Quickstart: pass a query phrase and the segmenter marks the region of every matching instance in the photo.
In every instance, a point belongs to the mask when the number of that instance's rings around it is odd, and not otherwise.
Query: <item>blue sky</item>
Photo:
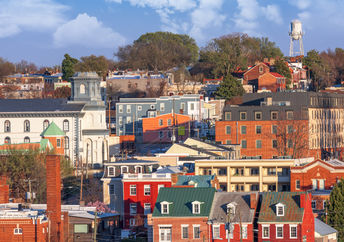
[[[40,66],[49,66],[61,63],[64,54],[68,53],[76,58],[93,54],[112,58],[118,46],[129,44],[145,32],[166,31],[191,35],[201,47],[213,38],[236,32],[247,33],[252,36],[267,37],[278,45],[287,56],[289,49],[289,24],[291,20],[298,19],[302,21],[305,34],[304,39],[305,52],[311,49],[323,50],[339,47],[344,48],[344,1],[340,0],[0,0],[0,56],[12,62],[17,62],[23,59],[33,62]]]

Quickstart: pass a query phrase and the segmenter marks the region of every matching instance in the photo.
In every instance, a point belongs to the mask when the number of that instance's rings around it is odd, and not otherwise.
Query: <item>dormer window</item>
[[[231,215],[229,216],[233,216],[235,215],[237,203],[233,202],[228,204],[227,205],[227,214]]]
[[[284,216],[284,207],[285,205],[281,203],[277,203],[279,204],[276,204],[276,215],[279,216]]]
[[[161,214],[169,214],[169,205],[172,204],[166,201],[164,201],[160,203],[161,207]]]
[[[193,202],[192,203],[192,213],[195,214],[200,214],[201,206],[201,204],[204,202],[195,201]]]

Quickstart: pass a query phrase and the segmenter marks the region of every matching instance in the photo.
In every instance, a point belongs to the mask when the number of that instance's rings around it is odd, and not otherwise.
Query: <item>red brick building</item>
[[[274,72],[267,72],[262,75],[259,76],[258,81],[258,90],[268,90],[272,92],[278,92],[286,90],[286,78],[278,73]]]
[[[148,214],[152,213],[154,209],[156,200],[158,196],[159,190],[164,187],[171,187],[171,174],[166,173],[158,174],[159,173],[144,174],[123,174],[122,182],[123,186],[123,198],[124,206],[123,227],[126,228],[141,225],[137,220],[138,216],[143,219],[146,220]]]
[[[168,114],[160,115],[155,117],[149,118],[142,118],[143,140],[144,143],[171,143],[173,135],[175,136],[176,142],[186,140],[190,135],[191,119],[188,115],[178,114],[174,114],[170,113]]]
[[[314,217],[311,206],[311,194],[302,192],[270,192],[263,194],[258,220],[258,241],[287,241],[285,242],[294,241],[314,241]]]
[[[243,75],[243,85],[250,85],[254,86],[254,93],[258,88],[258,80],[260,76],[268,72],[270,72],[270,64],[268,63],[260,62],[255,65],[247,70]]]

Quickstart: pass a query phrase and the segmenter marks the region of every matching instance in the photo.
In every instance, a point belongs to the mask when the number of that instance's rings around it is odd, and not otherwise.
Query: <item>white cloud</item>
[[[283,19],[282,19],[280,10],[278,6],[274,4],[263,6],[259,5],[258,0],[237,0],[238,7],[239,11],[238,13],[234,15],[234,20],[235,26],[239,31],[247,33],[251,35],[261,35],[257,32],[259,31],[260,23],[261,19],[266,19],[276,24],[283,24]]]
[[[68,46],[73,45],[80,45],[85,47],[100,48],[112,48],[116,46],[123,45],[125,41],[124,37],[119,34],[115,32],[110,28],[103,25],[102,22],[98,21],[96,17],[89,16],[85,13],[79,14],[76,18],[60,26],[53,35],[54,41],[55,46],[60,47]]]
[[[311,5],[311,0],[289,0],[289,3],[292,5],[297,7],[298,9],[303,10],[307,8]]]
[[[118,4],[122,3],[122,0],[106,0],[104,1],[109,2],[120,3]]]
[[[59,25],[64,22],[65,17],[63,15],[64,11],[69,8],[68,7],[52,0],[4,0],[0,2],[0,38],[11,36],[26,30],[37,31],[44,31],[54,29]]]

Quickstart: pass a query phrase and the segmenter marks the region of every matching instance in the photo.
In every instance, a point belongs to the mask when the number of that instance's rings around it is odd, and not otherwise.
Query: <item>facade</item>
[[[261,75],[259,76],[258,81],[258,91],[267,91],[276,92],[285,91],[286,89],[286,78],[278,73],[274,72],[268,72]]]
[[[153,229],[153,241],[161,242],[182,241],[188,240],[193,241],[204,241],[208,240],[210,234],[209,227],[207,223],[215,193],[215,188],[161,188],[156,202],[156,206],[153,212],[151,221]]]
[[[104,102],[101,100],[99,82],[100,79],[96,73],[77,73],[72,79],[72,97],[70,101],[63,99],[0,99],[0,137],[3,137],[0,143],[11,143],[11,144],[28,142],[33,143],[40,142],[41,138],[40,134],[53,122],[66,134],[65,139],[65,153],[75,165],[81,161],[91,166],[101,166],[103,162],[108,160],[108,131],[106,127]]]
[[[299,161],[300,160],[286,159],[259,159],[237,160],[213,160],[195,160],[195,175],[208,175],[215,174],[219,181],[220,187],[223,191],[232,192],[248,192],[281,191],[290,191],[290,168],[294,166],[298,162],[306,162],[307,159]]]
[[[258,241],[309,241],[314,241],[314,217],[311,206],[311,194],[300,192],[270,192],[262,194],[262,200],[257,223],[258,223]]]
[[[341,94],[327,93],[297,92],[285,93],[282,92],[278,93],[262,93],[244,94],[241,106],[227,105],[224,109],[224,117],[222,121],[216,122],[216,141],[223,143],[241,144],[241,153],[242,157],[252,157],[271,158],[285,156],[297,158],[299,157],[312,156],[319,158],[329,157],[331,156],[340,158],[342,155],[344,133],[343,129],[344,105],[344,98]]]
[[[208,222],[211,227],[211,231],[210,235],[211,241],[218,242],[225,240],[229,237],[230,241],[254,241],[254,221],[256,212],[257,204],[259,197],[258,193],[237,193],[217,192],[214,198],[211,211]],[[243,233],[240,236],[240,231]],[[228,225],[230,229],[228,231]]]
[[[252,67],[247,70],[243,75],[243,85],[249,85],[253,86],[253,92],[256,92],[258,89],[258,81],[259,77],[265,73],[270,72],[270,64],[265,62],[259,62]]]

